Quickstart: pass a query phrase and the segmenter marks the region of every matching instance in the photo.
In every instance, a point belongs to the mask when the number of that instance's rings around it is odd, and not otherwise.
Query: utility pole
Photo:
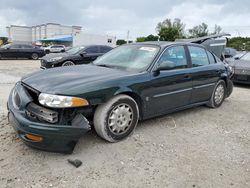
[[[129,43],[129,39],[130,31],[128,29],[127,34],[127,45]]]

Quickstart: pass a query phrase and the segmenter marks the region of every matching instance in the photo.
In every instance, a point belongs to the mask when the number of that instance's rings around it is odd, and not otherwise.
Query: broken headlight
[[[56,95],[41,93],[39,96],[39,102],[41,105],[56,108],[63,108],[76,107],[85,106],[89,105],[88,101],[85,99],[76,97],[66,96]]]

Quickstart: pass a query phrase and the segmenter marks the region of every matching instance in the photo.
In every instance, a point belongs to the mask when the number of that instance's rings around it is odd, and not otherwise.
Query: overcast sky
[[[6,31],[5,27],[9,25],[27,25],[27,26],[51,22],[69,25],[81,25],[86,32],[100,34],[109,34],[117,36],[119,38],[125,38],[129,29],[131,38],[152,34],[155,34],[155,28],[157,23],[167,18],[180,18],[186,25],[186,30],[195,25],[205,22],[209,25],[209,29],[212,31],[215,24],[220,25],[223,29],[223,31],[231,33],[234,36],[243,36],[250,35],[250,1],[246,0],[239,1],[237,0],[190,0],[188,1],[182,0],[99,0],[1,0],[0,11],[0,35],[6,35]]]

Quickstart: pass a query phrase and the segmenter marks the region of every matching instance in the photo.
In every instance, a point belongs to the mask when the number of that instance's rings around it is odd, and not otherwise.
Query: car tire
[[[37,60],[39,57],[40,56],[36,53],[32,53],[31,57],[33,60]]]
[[[71,66],[75,65],[73,61],[66,61],[61,65],[64,66]]]
[[[2,54],[0,54],[0,61],[2,58]]]
[[[50,53],[50,50],[45,50],[45,53],[48,54]]]
[[[208,106],[212,108],[217,108],[221,106],[223,102],[226,97],[226,86],[225,81],[221,80],[219,80],[216,85],[213,92],[209,102],[207,105]]]
[[[105,140],[111,142],[117,142],[122,140],[129,136],[129,135],[133,133],[134,130],[137,125],[139,117],[139,111],[138,106],[135,100],[127,95],[122,94],[114,97],[107,102],[98,106],[95,112],[94,117],[94,127],[98,135]]]

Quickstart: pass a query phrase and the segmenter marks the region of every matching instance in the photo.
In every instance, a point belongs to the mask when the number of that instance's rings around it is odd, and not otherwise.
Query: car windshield
[[[70,54],[75,54],[79,52],[80,51],[86,47],[83,46],[76,46],[78,47],[74,47],[67,50],[66,52]]]
[[[250,53],[247,53],[240,58],[243,60],[250,61]]]
[[[149,66],[152,62],[159,50],[159,47],[152,45],[124,45],[126,46],[121,46],[114,49],[97,59],[93,64],[98,66],[102,66],[121,69],[123,70],[134,71],[139,71],[137,72],[145,71]]]

